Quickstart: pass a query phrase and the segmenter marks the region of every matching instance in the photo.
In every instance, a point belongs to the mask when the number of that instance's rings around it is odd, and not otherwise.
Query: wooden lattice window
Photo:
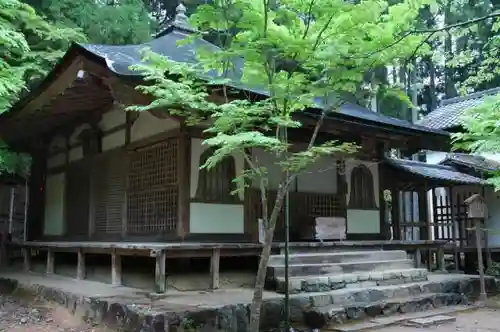
[[[351,184],[349,206],[350,209],[364,209],[368,210],[377,208],[375,201],[374,190],[374,183],[372,174],[370,170],[364,165],[359,165],[354,168],[351,175]]]
[[[199,172],[198,183],[195,198],[196,201],[210,203],[237,203],[239,199],[237,195],[230,194],[236,189],[234,179],[236,175],[235,166],[235,161],[233,157],[226,157],[226,158],[210,169],[204,168],[200,169]],[[204,151],[201,155],[199,165],[204,165],[210,156],[214,154],[214,149],[211,148]]]
[[[178,211],[177,155],[178,149],[178,139],[171,139],[131,152],[129,156],[129,165],[127,199],[127,232],[133,234],[175,234],[177,229]]]

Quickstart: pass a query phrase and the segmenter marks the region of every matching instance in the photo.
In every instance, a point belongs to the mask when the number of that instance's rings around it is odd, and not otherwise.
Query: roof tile
[[[428,179],[441,181],[452,182],[458,184],[485,184],[485,181],[479,178],[459,172],[452,167],[443,165],[429,164],[422,162],[410,160],[406,160],[391,158],[386,158],[387,162],[397,168]]]
[[[466,110],[480,105],[483,103],[486,96],[494,95],[500,93],[500,87],[471,94],[466,96],[447,99],[442,101],[439,107],[416,123],[431,128],[444,130],[459,126],[461,125],[461,118]]]

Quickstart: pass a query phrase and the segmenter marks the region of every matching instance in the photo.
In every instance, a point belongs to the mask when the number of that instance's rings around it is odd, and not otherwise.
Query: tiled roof
[[[119,46],[113,45],[107,45],[85,44],[77,46],[104,60],[110,70],[119,75],[133,77],[141,77],[140,72],[131,70],[129,66],[141,63],[141,51],[148,48],[175,61],[195,64],[197,60],[197,50],[213,52],[220,50],[216,45],[201,39],[196,39],[191,43],[178,46],[178,42],[188,38],[189,32],[184,28],[180,29],[173,26],[152,41],[144,44]],[[351,103],[343,103],[338,111],[332,117],[340,116],[372,123],[421,132],[446,136],[446,132],[412,123],[408,121],[386,116],[381,113],[372,111],[362,106]],[[238,89],[244,90],[265,96],[269,96],[269,92],[261,87],[249,86],[241,81],[244,63],[242,59],[235,59],[234,69],[225,76],[231,80],[231,86]],[[316,99],[317,107],[323,109],[329,106],[320,99]],[[208,78],[216,78],[219,74],[215,71],[208,72]]]
[[[417,124],[429,127],[429,128],[440,129],[444,130],[459,126],[461,125],[461,118],[466,110],[481,105],[484,101],[485,97],[500,93],[500,87],[471,94],[466,96],[447,99],[442,101],[439,107],[417,122]]]
[[[402,170],[425,178],[430,180],[434,180],[446,182],[451,182],[457,184],[486,184],[482,179],[456,171],[452,166],[429,164],[423,162],[390,158],[385,160],[391,165]]]
[[[449,153],[446,157],[440,164],[447,165],[451,165],[455,164],[460,165],[471,168],[481,171],[489,172],[500,171],[500,162],[490,159],[484,157],[479,155],[466,154],[462,153]]]

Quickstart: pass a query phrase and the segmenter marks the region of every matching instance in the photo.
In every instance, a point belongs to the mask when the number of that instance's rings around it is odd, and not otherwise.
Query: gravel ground
[[[84,323],[78,318],[74,316],[65,309],[54,304],[45,303],[29,297],[16,297],[0,295],[0,331],[17,332],[111,332],[111,330],[92,326]]]

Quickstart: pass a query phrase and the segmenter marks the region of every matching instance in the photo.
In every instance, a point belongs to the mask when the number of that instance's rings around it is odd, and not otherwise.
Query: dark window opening
[[[363,165],[359,165],[353,169],[351,176],[351,188],[349,204],[349,209],[363,209],[368,210],[373,209],[377,209],[375,202],[373,177],[371,171],[367,167]]]
[[[209,169],[205,168],[200,169],[197,189],[196,191],[195,200],[200,202],[227,203],[238,203],[239,199],[237,195],[232,194],[236,188],[235,182],[233,181],[236,176],[234,157],[227,157],[214,167]],[[200,161],[200,165],[204,165],[208,159],[213,153],[215,149],[207,149],[201,154]]]

